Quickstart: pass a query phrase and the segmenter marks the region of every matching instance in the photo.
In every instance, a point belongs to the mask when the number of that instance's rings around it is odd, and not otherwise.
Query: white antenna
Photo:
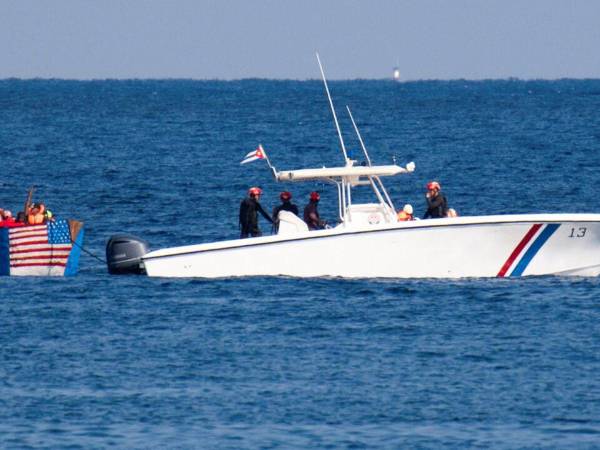
[[[328,98],[337,131],[346,163],[349,161],[343,139],[339,125],[334,107],[325,76],[318,52],[317,51],[316,55],[320,69],[325,88]]]
[[[390,197],[379,177],[368,177],[374,191],[376,195],[383,204],[384,202],[380,195],[379,190],[374,183],[373,178],[375,178],[381,189],[389,206],[395,211],[395,209]],[[360,143],[363,151],[367,160],[369,166],[372,166],[371,161],[359,130],[356,124],[350,109],[348,105],[346,105],[347,110]]]
[[[372,167],[371,161],[361,135],[356,124],[350,109],[348,105],[345,106],[347,110],[358,138],[361,145],[361,147],[364,153],[367,160],[368,165]]]

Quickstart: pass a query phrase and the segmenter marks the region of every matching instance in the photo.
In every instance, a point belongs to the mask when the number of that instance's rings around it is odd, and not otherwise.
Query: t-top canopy
[[[404,168],[397,165],[373,166],[351,166],[327,168],[325,167],[318,169],[304,169],[288,171],[279,171],[275,172],[276,181],[301,181],[338,178],[351,178],[381,176],[393,176],[401,173],[405,173],[414,171],[414,163],[410,163]]]

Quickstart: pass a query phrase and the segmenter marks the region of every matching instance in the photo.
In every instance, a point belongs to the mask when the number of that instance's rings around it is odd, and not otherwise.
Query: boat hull
[[[510,277],[540,275],[595,276],[600,275],[600,214],[541,214],[529,215],[465,217],[450,219],[438,219],[399,223],[386,226],[354,228],[339,226],[334,229],[300,233],[293,235],[264,237],[161,250],[147,254],[143,259],[148,276],[175,277],[200,277],[207,278],[245,276],[337,277],[356,278],[451,278],[474,277]]]

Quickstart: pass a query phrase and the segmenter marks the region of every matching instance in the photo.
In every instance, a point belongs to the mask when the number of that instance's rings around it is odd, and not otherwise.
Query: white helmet
[[[413,215],[413,209],[412,205],[408,204],[406,204],[405,206],[404,204],[403,210],[405,213]]]

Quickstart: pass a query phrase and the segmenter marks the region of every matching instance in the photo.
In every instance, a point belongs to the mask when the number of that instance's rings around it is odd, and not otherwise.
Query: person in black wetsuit
[[[248,192],[248,196],[240,203],[239,220],[240,227],[241,229],[240,238],[255,237],[262,235],[258,225],[258,213],[259,211],[268,222],[273,223],[272,219],[265,211],[260,204],[258,200],[263,191],[259,187],[251,187]]]
[[[272,217],[274,224],[274,231],[276,232],[278,231],[279,223],[278,216],[280,211],[288,211],[298,216],[298,208],[295,204],[291,203],[292,196],[290,192],[286,191],[280,193],[280,198],[282,203],[274,208]]]
[[[423,219],[432,218],[442,218],[447,217],[448,209],[446,196],[441,191],[441,185],[436,181],[431,181],[426,186],[427,191],[426,195],[427,209]]]
[[[304,221],[307,223],[309,230],[317,230],[325,228],[325,221],[321,220],[318,211],[318,203],[320,199],[320,194],[314,191],[310,193],[310,200],[304,209]]]

